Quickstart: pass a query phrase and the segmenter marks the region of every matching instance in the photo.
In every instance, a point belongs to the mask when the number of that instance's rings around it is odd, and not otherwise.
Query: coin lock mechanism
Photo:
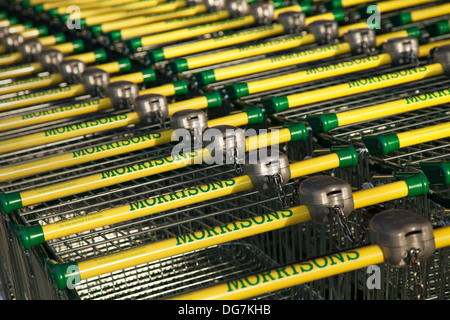
[[[206,7],[208,12],[217,12],[225,9],[225,1],[223,0],[205,0],[203,1]]]
[[[18,50],[21,54],[24,62],[28,63],[30,62],[34,62],[38,61],[40,55],[43,50],[43,46],[39,40],[35,39],[27,39],[19,46],[19,50]]]
[[[247,0],[228,0],[230,1],[226,1],[225,7],[228,12],[230,16],[230,18],[236,18],[245,16],[249,14],[250,8],[250,7]]]
[[[83,72],[80,77],[82,83],[87,93],[93,96],[100,97],[104,97],[107,95],[108,87],[110,80],[110,75],[105,71],[101,69],[95,68],[91,68],[93,69],[88,69]]]
[[[165,122],[169,115],[169,109],[167,100],[165,96],[158,94],[147,94],[145,95],[141,95],[136,98],[133,105],[134,111],[138,113],[140,121],[143,126],[159,123],[163,129],[165,126]]]
[[[434,63],[439,63],[442,65],[445,75],[450,76],[450,45],[442,45],[444,46],[437,47],[433,52],[432,58]]]
[[[370,225],[370,233],[371,241],[381,247],[386,262],[391,265],[397,267],[403,267],[411,264],[414,252],[418,253],[417,258],[421,261],[425,260],[433,254],[435,250],[435,243],[433,229],[431,223],[423,217],[406,210],[400,209],[392,209],[381,212],[372,218]]]
[[[107,88],[108,95],[112,103],[114,108],[118,111],[122,110],[126,110],[132,107],[135,101],[139,94],[139,89],[137,84],[133,82],[127,81],[117,81],[109,84]]]
[[[10,53],[15,52],[20,50],[20,46],[26,41],[25,39],[21,34],[17,33],[12,33],[14,34],[7,34],[2,40],[2,44],[3,44],[6,51],[6,52]]]
[[[175,137],[178,141],[181,137],[183,139],[182,146],[190,148],[199,149],[202,147],[202,137],[204,130],[208,127],[207,114],[202,110],[190,109],[186,109],[173,113],[170,119],[170,126],[174,131]],[[180,133],[178,129],[186,129]]]
[[[360,54],[364,54],[364,53],[368,55],[375,49],[376,45],[376,33],[373,29],[365,28],[354,29],[350,30],[344,34],[343,38],[345,43],[346,41],[350,46],[352,54],[356,55]]]
[[[304,12],[291,11],[287,11],[280,14],[279,14],[277,19],[278,23],[282,25],[284,30],[284,33],[289,34],[300,34],[302,31],[306,29],[306,16]]]
[[[249,151],[246,155],[243,170],[244,174],[249,176],[255,189],[264,195],[269,197],[274,195],[278,195],[280,201],[285,209],[287,205],[286,197],[283,188],[290,179],[291,177],[290,164],[287,156],[276,148],[261,148],[261,149]]]
[[[343,180],[335,177],[324,175],[318,175],[304,180],[299,186],[298,192],[300,204],[307,206],[313,221],[320,224],[327,224],[332,222],[333,218],[332,214],[338,210],[343,214],[345,218],[349,216],[354,209],[354,204],[352,190],[350,184]]]
[[[419,40],[413,37],[402,37],[390,39],[384,42],[382,46],[383,51],[387,53],[391,56],[392,64],[395,66],[407,64],[411,64],[419,65],[418,56],[419,58]]]
[[[64,55],[61,51],[54,49],[47,49],[42,51],[39,57],[39,60],[41,64],[43,69],[46,70],[51,73],[57,73],[58,71],[59,66],[64,59]]]
[[[273,22],[275,18],[275,9],[273,3],[267,2],[263,2],[259,3],[255,3],[250,6],[250,14],[254,17],[255,23],[255,24],[260,25],[267,25]]]
[[[211,161],[206,161],[206,163],[214,161],[214,163],[221,164],[223,163],[236,165],[235,166],[237,173],[242,173],[242,167],[241,167],[245,160],[246,142],[244,130],[235,126],[225,125],[217,125],[219,126],[209,127],[203,136],[203,148],[207,148],[209,150],[211,157]]]
[[[0,40],[1,38],[3,43],[3,39],[7,36],[11,34],[9,30],[9,26],[1,26],[0,29]]]
[[[58,69],[64,81],[65,82],[69,84],[74,84],[79,82],[81,74],[86,70],[86,65],[83,61],[76,59],[68,59],[61,62]]]
[[[333,20],[317,20],[309,24],[308,29],[310,33],[314,35],[315,41],[317,45],[321,45],[330,44],[334,43],[339,36],[339,26],[337,22]]]

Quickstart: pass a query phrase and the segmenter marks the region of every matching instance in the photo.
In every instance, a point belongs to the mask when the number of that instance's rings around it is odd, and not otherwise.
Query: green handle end
[[[149,51],[148,56],[151,62],[154,63],[160,62],[166,60],[163,49],[159,48],[158,49],[154,49]]]
[[[19,192],[14,192],[10,193],[4,193],[0,194],[0,212],[3,212],[4,214],[8,214],[23,207],[21,197]]]
[[[297,123],[284,126],[289,129],[291,134],[291,141],[304,141],[307,139],[308,135],[308,131],[307,127],[304,123],[300,122]]]
[[[442,20],[444,21],[439,21],[435,23],[425,26],[424,28],[429,34],[432,37],[440,36],[446,34],[450,32],[450,25],[449,20]]]
[[[116,61],[119,63],[119,67],[121,72],[126,71],[130,71],[132,66],[131,67],[131,62],[129,58],[123,58]]]
[[[309,124],[312,129],[313,133],[317,134],[318,133],[325,133],[339,126],[337,115],[333,113],[328,113],[330,114],[308,115],[306,118]]]
[[[249,91],[247,83],[233,83],[232,85],[228,85],[224,88],[231,100],[236,100],[248,95]]]
[[[142,49],[142,42],[140,38],[134,38],[136,39],[132,39],[127,42],[127,45],[131,52],[137,52],[141,47]]]
[[[339,168],[355,167],[358,163],[358,154],[355,148],[351,146],[346,146],[348,147],[340,147],[336,150],[335,148],[334,152],[338,155],[340,162]]]
[[[408,197],[422,196],[427,194],[429,190],[429,183],[427,177],[423,174],[420,173],[413,176],[407,177],[403,180],[407,183],[408,187]]]
[[[112,43],[113,42],[120,41],[122,39],[121,35],[121,31],[119,30],[113,30],[115,31],[111,31],[108,35],[108,36]]]
[[[74,48],[74,52],[76,53],[80,53],[84,51],[85,47],[84,41],[81,39],[75,39],[72,43]]]
[[[75,263],[68,263],[60,264],[53,260],[46,260],[46,268],[50,278],[52,285],[56,288],[60,290],[64,290],[71,287],[71,286],[75,287],[80,280],[80,274],[78,265]]]
[[[389,134],[376,136],[371,136],[363,137],[362,140],[364,144],[368,150],[371,155],[386,155],[393,151],[397,151],[400,147],[400,143],[397,136],[394,132],[393,134]]]
[[[106,51],[102,48],[94,51],[95,59],[96,62],[103,62],[107,61],[108,56],[107,55]]]
[[[24,250],[28,250],[31,248],[41,244],[45,242],[44,234],[41,226],[39,225],[28,227],[23,226],[19,225],[14,225],[14,231],[18,239],[19,244]]]
[[[48,27],[44,25],[36,27],[37,31],[38,29],[39,37],[43,36],[47,36],[49,33]]]
[[[268,114],[273,114],[289,109],[289,104],[288,100],[286,96],[280,96],[278,97],[273,97],[261,100],[261,103],[263,107]]]
[[[188,82],[186,81],[187,80],[182,79],[172,82],[173,85],[175,89],[175,95],[183,95],[188,94],[189,90]]]
[[[257,124],[261,124],[264,120],[264,114],[261,108],[257,107],[256,107],[245,110],[243,111],[246,112],[248,117],[248,124],[253,125]]]
[[[205,86],[209,84],[214,83],[216,80],[214,70],[208,70],[198,73],[194,74],[194,76],[200,86]]]
[[[177,74],[182,72],[185,71],[189,70],[188,64],[186,59],[175,59],[168,64],[168,68],[172,71],[173,74]]]
[[[430,183],[436,185],[450,185],[450,162],[430,161],[425,161],[420,163],[420,167],[425,175],[426,175]]]
[[[144,83],[147,83],[156,81],[156,73],[154,69],[152,68],[147,68],[143,70],[142,69],[142,73],[144,77]]]
[[[411,13],[409,12],[402,12],[389,18],[389,20],[395,28],[396,27],[409,24],[413,21],[412,20]]]
[[[90,31],[93,36],[96,37],[103,33],[102,27],[101,24],[97,24],[99,25],[94,25],[90,27]]]
[[[207,99],[208,104],[207,108],[213,108],[220,107],[222,104],[222,98],[219,92],[215,91],[207,93],[206,92],[205,96]]]
[[[66,41],[66,37],[64,33],[58,33],[54,35],[55,40],[55,44],[59,44],[67,42]]]

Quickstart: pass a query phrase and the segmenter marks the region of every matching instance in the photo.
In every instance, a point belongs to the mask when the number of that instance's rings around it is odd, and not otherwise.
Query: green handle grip
[[[421,169],[428,179],[431,184],[440,185],[450,185],[450,162],[428,161],[424,161],[419,164]]]
[[[393,151],[397,151],[400,147],[400,143],[396,133],[383,135],[373,136],[368,136],[361,138],[364,144],[368,150],[371,155],[386,155]]]

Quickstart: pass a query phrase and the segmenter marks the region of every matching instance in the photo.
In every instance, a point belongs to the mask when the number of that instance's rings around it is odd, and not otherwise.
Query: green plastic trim
[[[102,48],[94,51],[95,58],[96,62],[102,62],[106,61],[108,57],[106,51]]]
[[[17,17],[12,17],[8,19],[10,23],[10,26],[15,25],[19,23],[19,21]]]
[[[102,26],[101,24],[96,24],[98,25],[94,25],[90,27],[91,34],[94,36],[97,36],[103,33]]]
[[[413,176],[408,177],[404,179],[408,186],[408,197],[412,197],[425,195],[428,193],[429,189],[429,183],[427,178],[424,174],[420,173]]]
[[[8,16],[7,12],[2,10],[1,12],[0,10],[0,19],[7,19],[8,17]]]
[[[413,27],[412,27],[405,29],[408,34],[409,37],[413,37],[419,39],[420,39],[421,35],[421,31],[419,27],[415,26]]]
[[[124,71],[130,71],[131,69],[131,62],[129,58],[123,58],[116,61],[119,63],[119,67],[121,72]]]
[[[248,124],[250,125],[261,124],[264,120],[264,114],[261,108],[259,107],[255,107],[248,109],[244,110],[245,113],[247,113],[248,119]]]
[[[304,123],[300,122],[293,124],[288,124],[283,127],[288,128],[291,134],[291,141],[304,141],[307,139],[308,135],[308,131],[307,127]]]
[[[312,129],[313,133],[317,134],[318,133],[325,133],[339,126],[339,124],[337,116],[335,113],[330,113],[326,114],[312,115],[308,115],[307,114],[306,119]]]
[[[339,9],[343,8],[342,5],[342,1],[340,0],[332,0],[325,3],[325,8],[329,10],[335,9]]]
[[[359,8],[356,9],[356,11],[361,17],[362,18],[366,18],[370,15],[374,13],[375,12],[368,12],[369,7],[370,7],[377,4],[374,1],[373,3],[369,3],[364,5],[363,7]]]
[[[20,2],[20,6],[24,9],[28,8],[30,5],[30,1],[28,0],[24,0]]]
[[[393,151],[398,150],[400,146],[399,140],[396,134],[392,132],[392,134],[381,135],[375,136],[371,136],[363,137],[362,140],[364,144],[368,150],[371,155],[386,155]]]
[[[22,25],[25,29],[26,30],[30,30],[28,29],[34,28],[34,26],[32,22],[23,22]],[[36,27],[36,28],[39,32],[38,27]]]
[[[86,27],[87,24],[85,23],[87,23],[85,18],[81,18],[79,21],[80,23],[80,27]]]
[[[189,70],[188,64],[186,59],[182,58],[183,59],[176,59],[172,61],[168,64],[169,69],[175,74],[181,73],[181,72]]]
[[[45,238],[42,227],[38,225],[27,227],[19,225],[14,225],[14,231],[18,239],[19,244],[23,249],[28,250],[31,248],[41,244],[45,242]]]
[[[74,49],[74,53],[79,53],[84,51],[85,47],[84,41],[81,39],[76,39],[72,42]]]
[[[68,288],[68,283],[72,280],[71,284],[76,285],[76,283],[73,283],[73,280],[80,279],[79,268],[76,262],[60,264],[53,260],[46,260],[46,268],[48,273],[50,277],[51,282],[54,287],[60,290],[64,290]],[[76,272],[68,272],[71,270]]]
[[[22,200],[19,192],[14,192],[10,193],[4,193],[0,194],[0,212],[3,212],[4,214],[8,214],[23,207]]]
[[[220,107],[222,104],[222,98],[219,92],[217,91],[211,91],[213,92],[206,93],[205,96],[207,99],[208,104],[207,108],[213,108]]]
[[[38,30],[39,36],[46,36],[48,35],[48,31],[49,31],[47,26],[43,25],[35,28]]]
[[[340,168],[355,167],[358,163],[358,154],[355,148],[351,146],[347,146],[347,147],[334,151],[338,156],[340,161],[340,165],[339,166]]]
[[[444,21],[439,21],[433,24],[428,25],[424,27],[425,29],[429,34],[432,37],[438,36],[446,34],[450,32],[450,24],[448,20],[442,20]]]
[[[308,15],[312,13],[312,7],[310,3],[301,3],[300,5],[299,3],[301,10],[301,12],[306,13],[304,14]]]
[[[120,41],[122,39],[121,35],[121,31],[119,30],[115,30],[111,31],[108,35],[108,36],[112,43],[113,42]]]
[[[40,13],[44,12],[44,6],[43,4],[39,4],[34,6],[33,5],[33,10],[36,14],[40,14]]]
[[[54,35],[55,41],[56,44],[60,44],[66,42],[66,37],[64,33],[58,33]]]
[[[249,95],[249,91],[247,83],[233,83],[232,85],[228,85],[224,88],[231,100],[236,100],[241,98],[242,97]]]
[[[66,23],[68,20],[70,16],[70,14],[62,14],[64,15],[60,15],[59,18],[59,19],[62,23]],[[57,18],[58,16],[54,17]]]
[[[198,82],[200,86],[205,86],[209,84],[214,83],[216,80],[214,72],[214,70],[207,70],[199,73],[194,74],[194,76]]]
[[[59,17],[59,13],[57,12],[59,12],[58,8],[53,8],[49,10],[48,13],[49,14],[51,18],[57,18]]]
[[[411,13],[409,12],[402,12],[388,19],[393,25],[395,27],[410,24],[412,21]]]
[[[147,83],[156,81],[156,73],[154,69],[152,68],[147,68],[141,71],[144,77],[144,83]]]
[[[140,48],[142,48],[142,43],[141,38],[136,38],[128,41],[127,44],[128,48],[133,52],[135,52]]]
[[[279,9],[284,7],[284,0],[272,0],[273,6],[274,4],[274,9]]]
[[[288,100],[286,96],[281,96],[277,97],[273,97],[261,100],[261,103],[263,107],[268,114],[274,114],[288,109],[289,108],[289,104]]]
[[[431,184],[440,185],[450,185],[450,162],[430,161],[424,161],[419,164],[421,169],[428,179]]]
[[[175,95],[183,95],[188,94],[189,90],[188,82],[186,80],[182,79],[180,79],[180,80],[172,82],[173,85],[175,90]]]
[[[154,49],[149,51],[148,56],[152,63],[160,62],[166,60],[164,53],[164,50],[161,48],[157,48],[159,49]]]
[[[345,13],[343,9],[336,9],[332,11],[334,16],[334,20],[337,22],[344,22],[346,17]]]

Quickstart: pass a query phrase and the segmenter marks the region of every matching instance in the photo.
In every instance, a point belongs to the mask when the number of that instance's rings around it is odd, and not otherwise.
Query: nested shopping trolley
[[[1,273],[4,296],[17,299],[133,299],[214,298],[215,285],[227,288],[231,298],[274,299],[449,299],[448,209],[447,149],[448,138],[433,136],[382,155],[374,154],[371,140],[390,133],[391,145],[402,147],[400,133],[447,123],[447,102],[421,106],[416,109],[354,123],[325,132],[316,129],[313,116],[363,108],[404,99],[419,105],[427,98],[444,98],[447,83],[445,51],[433,49],[447,44],[445,28],[433,40],[420,46],[410,38],[421,39],[427,23],[416,23],[417,16],[409,17],[411,25],[392,37],[407,37],[408,41],[391,42],[384,53],[378,52],[381,42],[369,32],[351,33],[371,42],[360,42],[353,53],[351,45],[355,40],[346,36],[341,43],[323,43],[323,52],[338,51],[343,55],[316,57],[318,45],[309,39],[309,63],[288,66],[282,71],[288,78],[296,72],[312,70],[317,74],[332,68],[359,66],[343,75],[334,73],[310,83],[306,80],[252,93],[254,82],[281,75],[279,70],[220,81],[218,75],[188,70],[176,74],[190,59],[173,64],[155,65],[156,74],[170,81],[139,88],[129,83],[113,92],[131,92],[146,107],[144,90],[167,90],[167,97],[152,101],[160,107],[152,120],[144,117],[146,109],[135,109],[111,93],[91,103],[82,86],[68,86],[78,92],[76,105],[65,95],[48,96],[47,112],[40,113],[31,100],[11,111],[0,122],[5,128],[4,144],[8,149],[1,152],[2,206],[2,266]],[[216,128],[227,137],[225,129],[236,128],[231,136],[234,144],[223,152],[233,160],[226,164],[210,162],[212,155],[203,143],[196,153],[173,157],[172,152],[178,145],[171,137],[179,125],[190,133],[194,143],[204,128]],[[352,83],[359,88],[370,75],[388,83],[368,90],[325,95],[312,104],[306,97],[304,105],[289,105],[291,95],[313,96],[314,90]],[[413,241],[396,247],[395,226],[389,223],[390,213],[412,223],[403,225],[400,233]],[[302,273],[315,266],[322,270],[323,274],[278,285],[270,281]],[[367,283],[372,265],[380,265],[380,288]],[[139,47],[153,38],[147,37],[126,43],[138,49],[137,59],[144,55]],[[268,285],[242,295],[237,290],[255,287],[260,282]],[[74,117],[71,110],[84,103],[87,111]],[[136,75],[132,79],[148,79],[155,69]],[[151,59],[160,59],[165,50],[148,53]],[[249,163],[251,151],[256,151],[260,161]],[[341,264],[357,261],[356,267],[340,268]],[[278,144],[263,144],[276,134]],[[334,24],[314,24],[332,30]],[[253,136],[240,135],[251,129],[255,130]],[[15,124],[19,118],[27,121],[24,126]],[[360,264],[357,257],[372,256]],[[109,36],[116,40],[126,32]],[[128,122],[118,122],[125,114]],[[245,25],[254,26],[247,17]],[[396,254],[388,255],[394,245]],[[344,18],[334,11],[334,18]],[[232,86],[242,80],[248,83]],[[22,146],[19,137],[26,137]]]

